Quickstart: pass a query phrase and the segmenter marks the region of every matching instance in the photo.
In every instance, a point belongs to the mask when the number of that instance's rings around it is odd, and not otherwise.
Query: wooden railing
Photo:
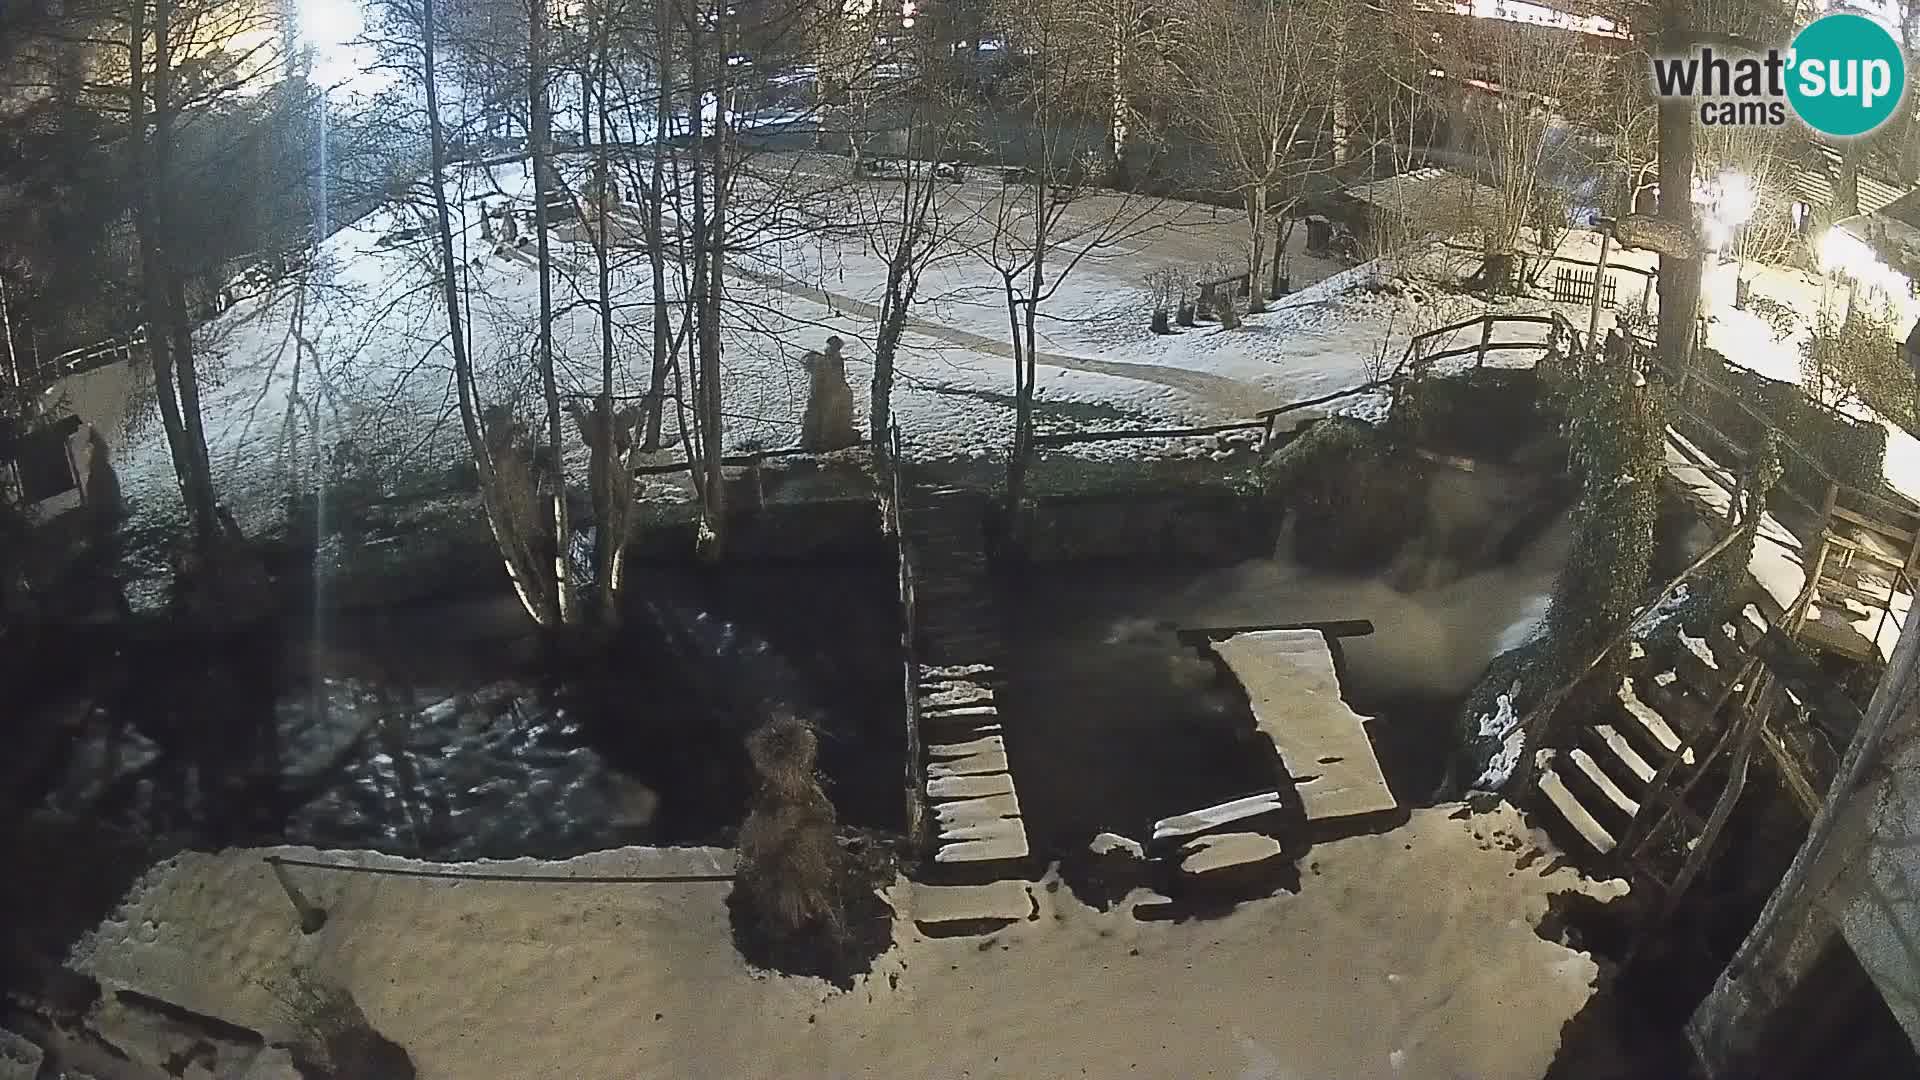
[[[21,382],[26,385],[43,385],[68,376],[79,374],[115,363],[128,362],[144,351],[146,343],[144,332],[136,332],[127,338],[110,340],[70,350],[34,363],[22,364],[19,374]]]

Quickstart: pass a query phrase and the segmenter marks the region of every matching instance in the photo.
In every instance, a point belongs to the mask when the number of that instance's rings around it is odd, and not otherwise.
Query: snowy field
[[[1163,337],[1149,332],[1144,274],[1172,267],[1203,277],[1211,265],[1241,257],[1246,225],[1236,215],[1200,205],[1097,194],[1070,204],[1051,258],[1060,263],[1099,238],[1042,309],[1036,415],[1042,431],[1118,429],[1249,419],[1257,410],[1351,387],[1399,359],[1414,333],[1486,311],[1484,302],[1442,291],[1432,278],[1472,269],[1452,254],[1425,253],[1404,277],[1373,264],[1351,270],[1303,252],[1304,230],[1296,230],[1289,261],[1295,293],[1233,332],[1207,324]],[[202,402],[217,486],[248,532],[273,532],[290,494],[333,480],[332,452],[349,440],[384,484],[435,478],[464,458],[438,272],[417,213],[379,211],[326,241],[307,282],[237,304],[198,335],[210,380]],[[845,338],[858,421],[865,424],[872,341],[885,268],[865,233],[845,230],[783,240],[781,215],[830,196],[837,210],[881,210],[900,190],[891,183],[802,175],[796,166],[783,175],[827,194],[777,200],[730,263],[725,367],[729,446],[781,447],[796,440],[808,382],[799,358],[833,333]],[[1007,316],[989,239],[1004,193],[998,178],[973,178],[941,194],[942,253],[929,268],[899,358],[893,408],[911,454],[921,458],[1000,455],[1011,440],[1013,379]],[[462,214],[455,241],[483,398],[536,414],[537,275],[528,249],[501,252],[481,237],[479,200],[527,202],[529,182],[520,164],[463,172],[448,190]],[[164,527],[182,519],[164,436],[149,416],[122,421],[128,390],[110,371],[70,386],[72,407],[109,434],[137,524]],[[580,399],[599,385],[599,339],[591,248],[566,230],[555,240],[555,344],[561,392]],[[615,250],[616,390],[626,396],[645,391],[650,361],[650,279],[644,252]],[[1094,442],[1075,451],[1095,457],[1172,448]],[[1365,415],[1380,403],[1357,397],[1336,407]],[[1537,313],[1549,305],[1515,298],[1502,309]],[[568,431],[574,464],[583,471],[585,449]],[[655,484],[655,497],[684,497],[673,484]],[[1532,360],[1519,352],[1492,362]]]
[[[1274,1080],[1315,1077],[1531,1080],[1546,1072],[1566,1022],[1593,994],[1596,962],[1535,933],[1551,895],[1570,890],[1611,898],[1624,883],[1593,883],[1557,866],[1552,847],[1509,806],[1474,815],[1454,805],[1418,810],[1402,829],[1316,846],[1303,861],[1302,891],[1252,902],[1217,920],[1140,923],[1123,906],[1103,915],[1048,884],[1028,886],[1037,915],[988,938],[925,939],[912,928],[916,886],[891,888],[897,943],[849,993],[812,979],[766,977],[747,968],[730,945],[724,883],[563,885],[471,882],[291,871],[330,918],[318,935],[303,937],[258,851],[184,854],[153,869],[120,911],[77,947],[72,964],[105,981],[284,1038],[275,987],[298,962],[349,985],[375,1027],[408,1049],[425,1080],[490,1077],[627,1080],[633,1077],[1215,1077]],[[707,873],[727,863],[728,852],[623,848],[560,863],[488,863],[491,872],[618,875]],[[419,865],[368,853],[325,853],[324,859],[376,865]]]

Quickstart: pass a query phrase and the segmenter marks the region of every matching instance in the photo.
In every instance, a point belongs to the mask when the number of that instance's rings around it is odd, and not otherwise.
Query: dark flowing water
[[[724,843],[741,818],[753,781],[741,740],[770,711],[787,710],[810,716],[821,731],[821,767],[844,824],[899,829],[904,805],[899,783],[904,742],[896,608],[890,569],[856,566],[637,573],[630,594],[637,598],[617,639],[588,655],[542,655],[509,598],[488,598],[371,616],[339,617],[240,638],[131,645],[96,665],[66,706],[77,734],[46,768],[48,808],[201,844],[288,842],[381,850],[438,859],[569,855],[621,844]]]

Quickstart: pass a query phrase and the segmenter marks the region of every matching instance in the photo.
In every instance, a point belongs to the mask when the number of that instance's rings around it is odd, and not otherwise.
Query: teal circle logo
[[[1906,72],[1901,50],[1889,31],[1877,22],[1856,14],[1830,14],[1811,23],[1794,38],[1789,63],[1786,93],[1797,116],[1817,131],[1834,137],[1857,136],[1873,131],[1892,115],[1905,91]]]

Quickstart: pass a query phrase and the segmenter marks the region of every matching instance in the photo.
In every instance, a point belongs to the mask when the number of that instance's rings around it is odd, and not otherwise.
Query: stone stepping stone
[[[1031,918],[1039,909],[1028,883],[1017,880],[1002,880],[979,885],[914,885],[911,900],[912,917],[924,930],[931,925],[996,923],[1000,925]]]
[[[1253,833],[1222,833],[1196,838],[1181,849],[1180,872],[1189,875],[1198,875],[1257,864],[1283,856],[1283,847],[1279,841],[1265,835]]]

